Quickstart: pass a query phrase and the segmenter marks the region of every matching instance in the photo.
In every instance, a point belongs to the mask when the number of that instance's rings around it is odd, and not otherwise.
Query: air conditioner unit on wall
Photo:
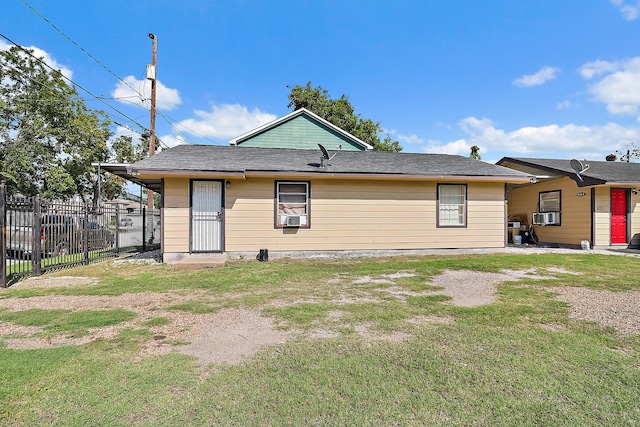
[[[535,225],[545,226],[546,225],[560,225],[560,212],[538,212],[532,214],[532,223]]]
[[[546,225],[544,219],[544,214],[542,213],[532,213],[532,224],[535,225]]]
[[[299,216],[287,216],[284,225],[287,227],[300,227],[301,223],[301,217]]]
[[[546,217],[546,221],[547,225],[559,225],[560,223],[560,212],[549,212],[545,213]]]

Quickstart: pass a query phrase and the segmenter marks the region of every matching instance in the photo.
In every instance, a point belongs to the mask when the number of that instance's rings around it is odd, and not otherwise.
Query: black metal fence
[[[160,214],[156,211],[126,209],[112,203],[97,207],[81,203],[52,201],[36,198],[6,196],[4,185],[0,182],[0,214],[2,261],[0,276],[0,286],[7,287],[26,276],[39,275],[50,270],[87,264],[115,257],[124,253],[151,250],[159,247],[160,233]]]

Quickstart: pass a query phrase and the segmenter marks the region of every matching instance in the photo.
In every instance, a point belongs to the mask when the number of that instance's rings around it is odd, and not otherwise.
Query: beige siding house
[[[508,213],[511,220],[517,220],[524,217],[529,224],[538,223],[532,227],[539,243],[553,244],[569,246],[581,246],[588,241],[590,247],[600,248],[607,247],[640,247],[640,164],[632,163],[597,161],[585,161],[573,164],[583,167],[573,168],[570,160],[517,158],[505,157],[498,162],[499,165],[528,173],[536,176],[536,182],[508,186]],[[583,169],[582,173],[573,169]]]
[[[272,251],[340,251],[448,248],[501,248],[507,244],[505,193],[507,185],[523,184],[530,181],[532,175],[460,156],[434,154],[388,153],[369,151],[330,151],[331,161],[324,158],[321,150],[200,145],[181,145],[131,165],[112,172],[146,183],[162,193],[162,249],[165,262],[176,262],[192,254],[214,252],[237,253],[256,253],[261,249]]]

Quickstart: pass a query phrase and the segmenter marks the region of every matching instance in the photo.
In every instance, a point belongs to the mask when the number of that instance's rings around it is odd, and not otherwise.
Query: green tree
[[[475,145],[471,147],[470,152],[470,158],[478,160],[481,160],[481,157],[479,153],[480,149],[478,146]]]
[[[301,108],[306,108],[331,123],[372,146],[377,151],[401,152],[402,148],[398,141],[392,139],[388,132],[382,140],[379,135],[383,132],[381,124],[370,119],[366,119],[356,113],[348,98],[344,95],[337,99],[332,99],[327,91],[320,86],[313,88],[310,81],[304,86],[297,85],[291,88],[291,92],[288,96],[289,102],[288,107],[297,110]]]
[[[57,161],[62,152],[60,141],[69,130],[71,112],[67,107],[76,95],[74,90],[64,82],[60,73],[48,71],[45,66],[32,57],[23,53],[19,48],[15,47],[7,51],[0,52],[0,167],[5,172],[16,178],[8,182],[8,191],[13,192],[20,192],[26,195],[32,195],[49,188],[72,193],[76,190],[69,187],[70,181]]]
[[[617,150],[616,152],[618,155],[619,161],[624,162],[632,162],[633,159],[640,159],[640,147],[636,147],[635,142],[631,142],[626,145],[625,150]]]
[[[112,147],[115,153],[113,160],[117,163],[131,163],[137,160],[137,155],[136,148],[133,143],[133,138],[129,136],[120,136],[112,142]]]
[[[99,178],[92,163],[103,162],[124,154],[115,154],[119,150],[127,150],[122,144],[111,146],[110,141],[112,137],[111,124],[102,112],[88,109],[74,87],[67,84],[60,73],[49,68],[31,52],[25,52],[22,48],[14,47],[7,51],[0,51],[0,168],[5,176],[12,177],[6,182],[9,194],[20,193],[27,196],[39,195],[43,197],[65,199],[77,195],[87,202],[98,203],[98,187],[108,183],[117,185],[106,185],[112,190],[102,194],[109,196],[122,194],[125,186],[105,173]]]

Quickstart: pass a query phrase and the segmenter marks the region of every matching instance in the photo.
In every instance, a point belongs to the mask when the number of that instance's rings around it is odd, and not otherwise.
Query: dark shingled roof
[[[580,186],[597,185],[608,183],[621,183],[636,184],[640,183],[640,163],[615,162],[582,160],[582,164],[590,166],[587,170],[581,174],[583,178],[582,183],[577,177],[570,164],[570,160],[556,159],[520,158],[505,157],[497,163],[500,165],[509,163],[519,165],[530,168],[530,167],[567,176],[575,180]]]
[[[456,155],[407,153],[396,153],[369,151],[339,151],[326,167],[320,169],[321,149],[315,150],[198,145],[179,145],[138,162],[130,166],[129,170],[154,172],[167,171],[204,172],[285,172],[308,173],[409,175],[416,176],[459,176],[516,178],[525,179],[532,175],[512,169]]]

